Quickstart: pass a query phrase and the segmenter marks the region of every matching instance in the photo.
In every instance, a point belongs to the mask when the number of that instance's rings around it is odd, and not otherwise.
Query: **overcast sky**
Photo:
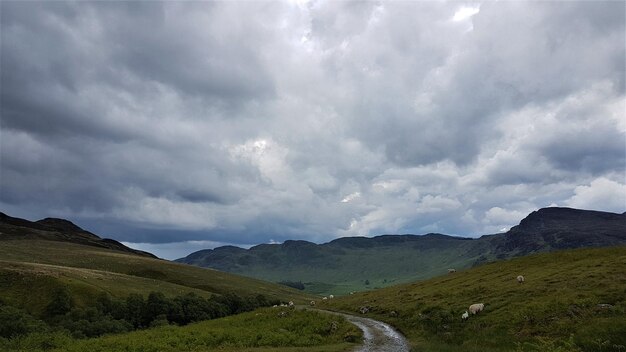
[[[337,237],[436,232],[475,237],[508,229],[533,210],[552,205],[618,212],[626,211],[625,1],[543,2],[340,2],[303,0],[282,2],[1,2],[1,47],[0,212],[33,220],[50,216],[66,218],[102,236],[111,237],[168,258],[181,257],[193,251],[222,244],[247,245],[297,239],[324,242]]]

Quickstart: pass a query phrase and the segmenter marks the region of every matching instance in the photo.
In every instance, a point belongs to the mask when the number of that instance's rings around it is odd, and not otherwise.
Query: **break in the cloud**
[[[248,244],[297,238],[323,242],[338,236],[438,232],[475,236],[508,228],[534,209],[554,204],[618,212],[626,211],[625,3],[621,2],[342,2],[320,1],[268,2],[2,2],[1,7],[1,54],[0,207],[7,213],[32,219],[47,216],[67,217],[90,229],[169,257],[218,243]]]

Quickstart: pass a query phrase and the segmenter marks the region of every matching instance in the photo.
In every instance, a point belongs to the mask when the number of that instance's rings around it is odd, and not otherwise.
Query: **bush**
[[[72,303],[70,294],[66,287],[56,289],[53,293],[51,302],[47,305],[46,310],[46,314],[50,317],[61,315],[63,315],[70,311],[72,307]]]
[[[27,313],[19,309],[9,306],[0,306],[0,337],[8,338],[12,338],[17,336],[24,335],[34,332],[44,332],[48,330],[47,326],[43,321],[37,320]]]

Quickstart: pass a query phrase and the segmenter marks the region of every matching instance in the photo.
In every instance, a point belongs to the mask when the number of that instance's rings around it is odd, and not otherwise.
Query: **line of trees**
[[[194,322],[218,318],[280,303],[279,301],[271,301],[261,294],[255,297],[242,297],[232,293],[219,296],[213,296],[207,299],[192,293],[168,299],[162,292],[151,292],[147,297],[137,294],[131,294],[125,299],[115,299],[104,293],[97,297],[95,305],[86,307],[75,307],[67,289],[60,289],[52,294],[52,299],[39,319],[18,308],[0,304],[0,337],[10,338],[34,332],[47,332],[61,330],[69,331],[73,337],[79,338],[100,336],[104,334],[129,332],[133,330],[170,324],[185,325]]]

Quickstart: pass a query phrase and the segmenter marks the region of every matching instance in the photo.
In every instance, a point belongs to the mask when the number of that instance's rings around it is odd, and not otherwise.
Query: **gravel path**
[[[410,347],[405,337],[388,324],[373,319],[352,315],[321,310],[321,311],[342,316],[362,330],[364,339],[363,345],[356,348],[353,352],[410,352]]]

